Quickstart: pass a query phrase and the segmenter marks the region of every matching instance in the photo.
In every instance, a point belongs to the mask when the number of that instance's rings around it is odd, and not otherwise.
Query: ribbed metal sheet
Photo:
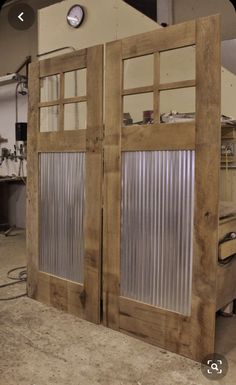
[[[83,283],[84,241],[83,223],[84,213],[85,189],[85,153],[42,153],[40,157],[40,252],[39,267],[41,271],[76,282]]]
[[[148,152],[127,152],[122,154],[122,218],[121,241],[121,295],[159,307],[188,315],[190,314],[191,304],[192,263],[193,245],[193,225],[194,177],[195,155],[194,151],[152,151]]]

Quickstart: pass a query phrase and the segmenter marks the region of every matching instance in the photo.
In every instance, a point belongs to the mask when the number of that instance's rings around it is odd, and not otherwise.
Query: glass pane
[[[195,87],[189,88],[183,88],[174,90],[160,91],[160,103],[161,121],[168,123],[179,121],[181,120],[184,121],[188,119],[192,120],[194,119],[195,105]],[[172,115],[173,119],[171,118],[169,122],[167,118],[170,115]]]
[[[85,102],[82,102],[78,103],[74,103],[66,104],[64,107],[64,130],[69,130],[86,129],[87,125],[87,103]]]
[[[87,68],[79,70],[65,73],[65,98],[68,98],[80,96],[86,96],[87,90],[87,83],[86,85],[87,79]]]
[[[161,52],[160,57],[160,82],[165,83],[181,81],[195,79],[195,46],[187,47],[168,51]]]
[[[143,94],[139,94],[124,96],[123,101],[123,122],[124,126],[128,125],[137,124],[148,124],[153,123],[153,93],[145,93]]]
[[[54,76],[45,77],[40,79],[40,101],[43,102],[54,101],[59,99],[60,91],[60,75],[52,75]]]
[[[58,106],[45,107],[40,109],[40,132],[45,132],[58,131],[59,121],[58,117],[59,115],[59,106],[57,105]]]
[[[153,72],[153,55],[149,55],[126,60],[124,60],[124,89],[134,88],[139,87],[153,85],[154,79]]]

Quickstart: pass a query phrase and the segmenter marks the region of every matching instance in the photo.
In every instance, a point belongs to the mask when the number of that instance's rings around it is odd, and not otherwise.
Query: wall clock
[[[67,16],[67,21],[70,26],[74,28],[78,28],[83,22],[84,18],[84,11],[83,7],[77,4],[75,5],[73,5],[69,10]]]

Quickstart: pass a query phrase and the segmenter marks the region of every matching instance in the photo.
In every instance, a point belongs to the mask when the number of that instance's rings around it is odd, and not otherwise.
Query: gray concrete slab
[[[0,385],[123,385],[199,385],[214,384],[236,385],[236,318],[228,319],[221,319],[222,327],[218,324],[219,338],[219,348],[225,353],[229,361],[230,369],[228,375],[219,382],[213,382],[206,379],[202,376],[199,364],[120,333],[111,330],[100,325],[95,325],[39,303],[28,298],[23,298],[8,302],[0,302]],[[16,231],[8,239],[0,234],[0,283],[6,282],[6,274],[9,269],[25,263],[25,237],[23,231]],[[10,289],[0,289],[0,297],[24,293],[26,285],[22,284]]]

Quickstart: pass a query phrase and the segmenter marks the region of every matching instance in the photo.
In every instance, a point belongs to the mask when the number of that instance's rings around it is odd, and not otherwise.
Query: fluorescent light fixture
[[[0,86],[9,84],[22,81],[26,81],[26,77],[18,74],[16,73],[11,73],[13,74],[3,75],[5,76],[0,76]]]

